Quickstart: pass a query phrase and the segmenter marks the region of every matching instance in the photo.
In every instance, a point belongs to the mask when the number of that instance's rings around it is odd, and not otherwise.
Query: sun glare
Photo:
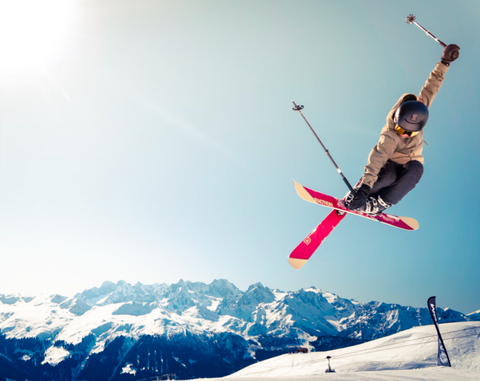
[[[74,13],[73,6],[76,0],[0,0],[0,75],[5,76],[20,74],[41,72],[53,64],[61,55],[74,20]]]

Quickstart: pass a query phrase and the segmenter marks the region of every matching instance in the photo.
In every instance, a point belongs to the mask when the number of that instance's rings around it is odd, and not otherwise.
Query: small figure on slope
[[[424,169],[423,165],[424,159],[422,155],[423,143],[423,131],[429,115],[429,108],[441,86],[446,72],[451,62],[458,58],[460,47],[452,43],[444,48],[441,58],[441,62],[438,62],[420,92],[418,97],[413,94],[403,94],[387,115],[387,123],[382,129],[379,141],[370,152],[364,175],[353,191],[348,193],[345,199],[345,206],[351,210],[360,211],[372,215],[376,215],[401,201],[403,197],[413,189],[422,177]]]

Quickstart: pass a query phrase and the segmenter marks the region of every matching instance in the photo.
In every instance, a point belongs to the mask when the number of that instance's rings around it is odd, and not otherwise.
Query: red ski
[[[343,213],[341,216],[336,210],[332,210],[329,214],[291,253],[289,257],[289,264],[295,269],[300,269],[308,260],[313,254],[319,246],[347,214]]]
[[[327,195],[321,193],[303,186],[294,181],[295,188],[299,196],[307,201],[334,209],[295,249],[289,256],[289,262],[292,267],[299,270],[306,262],[333,229],[337,226],[347,213],[353,214],[405,230],[414,230],[418,229],[419,225],[415,219],[408,217],[401,217],[385,213],[375,216],[371,216],[364,213],[350,210],[345,207],[343,200]],[[345,212],[341,215],[336,211]]]
[[[346,208],[342,200],[316,191],[303,186],[297,183],[293,180],[298,195],[303,199],[310,202],[342,211],[353,214],[395,227],[406,230],[416,230],[420,227],[418,223],[415,219],[408,217],[401,217],[385,213],[376,216],[372,216],[364,213],[351,210]]]

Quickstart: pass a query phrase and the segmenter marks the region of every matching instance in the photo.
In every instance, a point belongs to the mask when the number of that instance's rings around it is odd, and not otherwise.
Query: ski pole
[[[447,45],[434,36],[432,33],[427,30],[422,26],[415,21],[417,17],[412,14],[411,14],[406,18],[406,22],[409,24],[413,24],[412,23],[419,27],[422,30],[429,36],[435,40],[437,42],[443,47],[446,47]]]
[[[315,136],[318,141],[319,142],[330,159],[338,172],[349,189],[349,190],[353,192],[353,188],[352,187],[346,178],[343,174],[341,170],[336,163],[318,136],[305,117],[301,111],[304,107],[303,105],[297,105],[292,99],[292,103],[293,103],[295,107],[291,110],[299,112]]]

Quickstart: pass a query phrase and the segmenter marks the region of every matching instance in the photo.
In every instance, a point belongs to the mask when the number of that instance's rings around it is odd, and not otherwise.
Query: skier
[[[421,178],[424,170],[422,153],[423,145],[423,129],[427,121],[429,113],[428,109],[439,90],[445,75],[451,62],[458,58],[460,47],[454,44],[450,44],[444,48],[441,58],[425,83],[418,96],[411,94],[403,94],[387,115],[387,123],[382,129],[379,141],[370,152],[364,175],[353,191],[348,193],[345,199],[345,206],[351,210],[360,211],[370,215],[377,215],[386,209],[396,204],[415,187]]]

